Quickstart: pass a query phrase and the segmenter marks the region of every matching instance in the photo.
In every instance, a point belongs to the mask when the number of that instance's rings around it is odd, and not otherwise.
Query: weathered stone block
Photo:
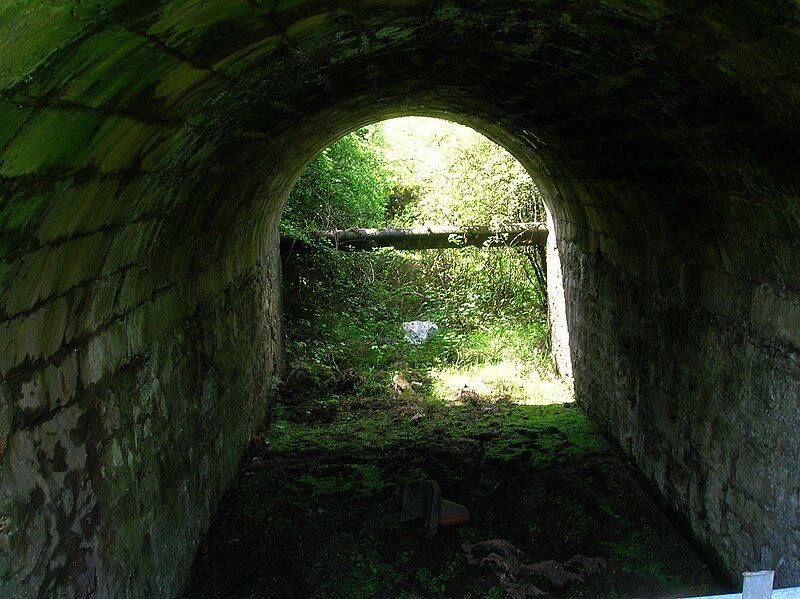
[[[154,255],[156,249],[162,224],[158,219],[127,225],[115,234],[113,239],[104,258],[102,273],[108,274],[117,272],[135,263],[144,256]]]
[[[28,361],[46,359],[55,354],[63,342],[69,311],[69,307],[66,299],[60,298],[31,313],[13,319],[0,322],[0,379],[13,369]]]
[[[42,109],[33,114],[10,142],[0,152],[0,175],[11,177],[58,169],[75,170],[85,166],[91,160],[90,141],[104,120],[102,115],[75,111],[65,111],[54,109]]]
[[[111,374],[117,369],[128,362],[132,357],[128,341],[128,324],[123,320],[112,325],[90,338],[85,347],[80,354],[80,370],[83,387],[88,387],[98,382],[105,376]]]
[[[752,297],[752,325],[754,334],[768,339],[773,338],[793,346],[796,352],[800,347],[800,298],[795,294],[777,291],[765,285],[759,285]]]
[[[38,304],[63,295],[69,290],[97,276],[102,266],[104,257],[112,238],[108,233],[98,233],[67,240],[52,247],[42,247],[27,256],[4,298],[6,312],[12,315],[28,312]]]
[[[35,236],[41,244],[51,244],[57,240],[92,233],[109,224],[109,216],[112,212],[116,193],[120,182],[112,178],[86,182],[82,185],[74,184],[53,194],[47,205],[47,211],[40,220]]]
[[[27,119],[33,111],[32,107],[10,100],[0,101],[0,112],[5,116],[0,123],[0,147],[5,146],[22,127]]]
[[[59,407],[63,407],[72,402],[76,394],[78,378],[78,366],[75,352],[71,352],[60,364],[47,366],[42,370],[35,371],[32,377],[19,384],[16,405],[18,412],[26,416],[37,416],[54,410]]]

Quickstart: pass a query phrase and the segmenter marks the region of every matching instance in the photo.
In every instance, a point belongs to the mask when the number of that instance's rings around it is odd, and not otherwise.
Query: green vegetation
[[[467,432],[473,430],[476,405],[496,427],[513,427],[518,415],[511,404],[559,404],[571,401],[570,393],[550,368],[543,286],[536,278],[537,257],[523,250],[469,248],[465,250],[406,252],[339,253],[331,250],[289,257],[284,266],[289,368],[284,393],[302,401],[304,416],[276,420],[267,443],[278,451],[301,447],[338,451],[348,444],[376,447],[400,438],[421,442],[443,430]],[[354,132],[327,150],[304,173],[290,199],[282,226],[285,236],[312,229],[350,225],[473,224],[541,218],[541,202],[530,178],[508,153],[470,129],[430,119],[402,119]],[[411,345],[403,340],[402,321],[433,320],[441,330],[425,344]],[[511,432],[485,447],[489,456],[511,461],[528,452]],[[537,425],[548,426],[547,415]]]
[[[508,152],[469,128],[433,119],[412,118],[389,121],[353,132],[322,153],[305,171],[288,201],[281,224],[282,234],[301,238],[311,229],[368,226],[401,226],[432,224],[472,225],[544,220],[544,208],[539,192],[522,166]],[[318,313],[319,306],[336,306],[362,314],[365,308],[380,313],[384,323],[416,319],[433,320],[452,331],[467,332],[494,320],[507,328],[517,323],[545,322],[544,257],[537,248],[492,249],[467,248],[447,251],[396,252],[391,250],[345,255],[330,251],[308,256],[294,256],[285,263],[287,317],[291,336],[293,321]]]
[[[285,269],[289,367],[280,402],[263,437],[254,440],[246,474],[210,539],[208,558],[191,591],[192,596],[301,596],[350,599],[387,597],[499,599],[506,596],[490,568],[467,565],[462,543],[505,538],[533,560],[566,560],[577,554],[604,557],[609,569],[560,590],[541,585],[557,597],[662,596],[664,591],[707,590],[709,572],[652,505],[604,443],[551,369],[541,286],[536,277],[536,260],[522,251],[476,249],[401,253],[389,250],[341,255],[330,250],[288,258]],[[356,132],[327,151],[307,170],[290,202],[282,230],[294,235],[315,227],[433,222],[486,223],[492,213],[507,221],[535,218],[538,196],[521,167],[492,143],[463,128],[420,120],[394,122]],[[444,497],[469,507],[470,524],[441,530],[429,541],[420,534],[418,522],[399,523],[404,485],[412,479],[437,479]],[[417,346],[403,340],[402,321],[429,319],[441,325],[437,335]]]
[[[501,147],[469,128],[433,119],[406,118],[388,121],[380,124],[385,144],[381,150],[393,178],[394,188],[388,205],[390,217],[394,225],[485,225],[508,222],[545,221],[544,208],[539,191],[522,165]]]
[[[544,324],[536,321],[529,323],[495,319],[473,329],[445,329],[420,346],[404,342],[399,324],[403,315],[392,315],[380,305],[350,306],[343,300],[337,309],[322,309],[316,314],[292,321],[292,335],[286,343],[291,362],[286,386],[292,393],[303,394],[313,401],[322,401],[321,397],[334,397],[338,402],[362,395],[385,400],[397,392],[392,388],[399,383],[421,401],[463,403],[465,384],[470,392],[468,396],[494,401],[512,401],[518,403],[563,403],[571,399],[564,385],[552,372],[547,351],[547,332]]]
[[[385,143],[380,127],[361,128],[344,137],[320,154],[302,173],[284,208],[284,217],[281,222],[282,234],[303,238],[306,231],[316,229],[381,226],[385,224],[386,203],[391,191],[394,177],[386,165],[383,150]]]
[[[348,410],[354,402],[372,402],[379,407],[398,397],[408,401],[410,410],[433,413],[451,405],[491,403],[544,404],[570,402],[569,392],[551,370],[542,281],[536,275],[542,264],[529,250],[471,248],[462,250],[402,252],[387,249],[368,253],[339,253],[329,249],[310,255],[291,256],[284,265],[288,357],[290,362],[286,392],[304,398],[310,419],[319,413]],[[352,225],[471,224],[542,219],[543,209],[538,192],[524,169],[504,150],[470,129],[434,119],[398,119],[356,131],[325,151],[304,173],[287,205],[282,225],[285,236],[318,228]],[[418,346],[404,342],[401,322],[428,319],[440,324],[438,335]],[[286,441],[301,442],[308,432],[292,430]],[[384,415],[371,415],[367,431],[376,429]]]

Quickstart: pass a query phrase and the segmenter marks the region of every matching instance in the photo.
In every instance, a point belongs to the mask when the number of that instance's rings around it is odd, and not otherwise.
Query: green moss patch
[[[316,383],[324,381],[338,392],[297,399],[279,409],[256,449],[238,488],[212,530],[206,554],[199,560],[191,594],[208,598],[226,593],[255,597],[278,588],[313,597],[493,598],[503,596],[491,571],[467,566],[460,543],[503,537],[528,554],[530,560],[567,559],[578,553],[606,558],[610,567],[604,572],[551,595],[555,597],[609,597],[650,596],[674,593],[696,594],[717,588],[712,573],[692,548],[671,526],[638,486],[575,404],[520,405],[509,402],[448,405],[440,400],[402,396],[375,397],[343,392],[332,369],[318,368],[314,374]],[[400,524],[399,515],[406,481],[429,477],[440,482],[444,497],[467,505],[473,517],[467,526],[441,529],[434,539],[426,541],[417,523]]]

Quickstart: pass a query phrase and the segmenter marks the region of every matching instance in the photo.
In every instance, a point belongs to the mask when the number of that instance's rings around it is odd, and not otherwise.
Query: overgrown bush
[[[430,119],[399,119],[357,130],[321,154],[304,172],[288,202],[282,223],[283,234],[296,235],[314,228],[432,224],[471,225],[543,220],[543,206],[538,190],[522,166],[503,149],[469,128]],[[322,309],[333,306],[358,318],[374,313],[395,328],[401,320],[429,319],[460,330],[499,320],[544,320],[545,297],[543,256],[531,248],[495,249],[468,248],[411,252],[384,250],[368,253],[338,253],[328,249],[312,255],[292,256],[285,262],[285,291],[287,320],[307,320]]]
[[[373,127],[359,129],[341,139],[324,151],[303,171],[287,201],[281,223],[281,232],[286,235],[303,238],[305,232],[314,229],[381,226],[385,223],[386,205],[395,179],[387,165],[382,152],[384,145],[381,127]]]

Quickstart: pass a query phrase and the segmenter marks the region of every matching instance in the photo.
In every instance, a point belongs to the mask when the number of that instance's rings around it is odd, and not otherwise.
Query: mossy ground
[[[390,336],[376,343],[366,338],[375,330],[343,335],[336,318],[327,318],[324,336],[306,329],[301,346],[293,346],[293,377],[265,435],[254,442],[252,456],[240,482],[220,514],[199,557],[189,595],[200,597],[451,597],[504,597],[491,570],[468,566],[460,543],[503,537],[527,553],[531,561],[554,559],[564,562],[577,553],[606,558],[608,569],[552,596],[571,597],[664,597],[706,593],[720,588],[708,567],[658,510],[574,403],[546,403],[553,398],[508,380],[503,387],[484,380],[486,393],[469,392],[457,396],[435,376],[445,368],[471,381],[489,366],[512,361],[527,380],[539,379],[544,390],[555,381],[542,359],[543,329],[499,327],[459,334],[444,333],[428,344],[413,348]],[[470,507],[470,524],[441,530],[427,541],[416,523],[401,526],[397,521],[405,482],[422,477],[438,480],[444,497]],[[405,390],[392,389],[391,380],[399,373],[408,386]]]

